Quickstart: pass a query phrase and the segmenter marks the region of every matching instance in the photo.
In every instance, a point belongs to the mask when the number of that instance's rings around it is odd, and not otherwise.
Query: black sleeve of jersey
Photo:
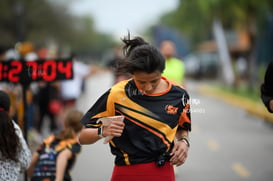
[[[91,118],[99,113],[106,111],[107,107],[107,100],[110,93],[110,89],[102,95],[95,103],[85,114],[82,118],[81,121],[82,124],[87,127],[94,127],[91,125],[95,125],[97,124],[96,122],[98,118],[94,119]],[[96,128],[95,126],[94,128]]]
[[[270,111],[269,104],[270,100],[272,100],[273,98],[273,60],[268,66],[266,71],[264,79],[264,83],[261,86],[261,98],[263,102],[267,108],[269,112],[273,113],[273,112],[271,109]]]

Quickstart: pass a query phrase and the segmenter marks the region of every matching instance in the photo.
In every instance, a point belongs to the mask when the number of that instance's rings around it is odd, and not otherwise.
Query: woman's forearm
[[[95,128],[83,128],[79,134],[78,136],[78,140],[80,144],[92,144],[99,140],[100,138],[98,134],[98,130]]]

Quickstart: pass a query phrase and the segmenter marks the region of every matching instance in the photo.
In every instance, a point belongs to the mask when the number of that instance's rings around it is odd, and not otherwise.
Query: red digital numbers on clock
[[[12,82],[19,82],[20,78],[19,74],[22,72],[23,66],[21,61],[13,61],[10,63],[11,67],[11,68],[8,73],[8,79]]]
[[[64,74],[66,80],[67,79],[71,79],[73,75],[73,72],[71,71],[72,69],[72,61],[62,62],[64,61],[59,61],[58,64],[58,69],[60,73]]]
[[[22,62],[17,60],[13,60],[15,61],[1,62],[0,63],[0,81],[6,81],[8,80],[10,82],[18,82],[20,79],[20,73],[22,72],[23,66]]]
[[[0,82],[2,79],[2,75],[3,69],[3,65],[0,61]]]
[[[25,84],[27,84],[33,81],[42,81],[51,82],[57,80],[72,79],[73,77],[73,64],[72,60],[68,59],[60,59],[56,60],[41,60],[33,61],[13,60],[5,62],[0,62],[0,81],[14,82],[19,82]]]
[[[49,60],[45,61],[42,67],[43,70],[42,73],[43,80],[48,82],[52,81],[56,79],[56,66],[57,68],[56,64],[57,62],[52,60]]]

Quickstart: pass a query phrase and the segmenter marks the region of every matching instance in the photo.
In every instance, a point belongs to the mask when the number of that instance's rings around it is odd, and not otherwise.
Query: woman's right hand
[[[105,126],[103,126],[102,136],[107,137],[107,136],[114,137],[120,137],[122,135],[125,125],[123,121],[120,121],[115,120],[111,121],[109,125]]]

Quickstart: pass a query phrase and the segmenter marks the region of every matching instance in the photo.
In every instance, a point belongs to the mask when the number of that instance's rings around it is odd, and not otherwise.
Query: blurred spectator
[[[3,61],[5,59],[6,49],[5,47],[1,46],[0,47],[0,61]]]
[[[7,93],[3,91],[0,91],[0,180],[2,181],[6,180],[7,181],[17,181],[19,176],[21,172],[27,169],[30,163],[31,153],[23,137],[21,130],[17,124],[13,121],[9,114],[10,106],[11,106],[10,99]]]
[[[50,56],[48,56],[48,52],[47,48],[40,48],[37,53],[39,58],[42,59],[46,59]]]
[[[160,50],[163,55],[165,58],[166,62],[165,66],[166,66],[164,71],[162,75],[163,76],[181,85],[185,84],[184,83],[185,67],[183,61],[175,57],[176,51],[175,45],[172,41],[166,40],[162,42],[160,46]]]
[[[39,116],[38,121],[36,124],[36,128],[39,133],[41,133],[41,131],[44,121],[46,117],[46,115],[50,122],[50,131],[53,132],[57,130],[58,128],[57,123],[57,119],[56,121],[57,116],[56,112],[52,112],[50,109],[50,101],[58,99],[59,93],[58,87],[57,85],[53,83],[43,82],[39,82],[39,87],[37,95],[37,99],[39,112]]]
[[[20,54],[16,49],[12,48],[11,48],[6,51],[4,59],[7,61],[8,60],[13,59],[17,60],[20,59]]]
[[[125,60],[122,51],[122,47],[121,45],[117,45],[116,47],[115,45],[113,52],[113,56],[108,62],[106,65],[106,67],[110,69],[114,74],[114,84],[119,82],[123,80],[125,80],[131,78],[131,75],[129,73],[125,72],[121,72],[119,71],[119,67]]]
[[[98,69],[96,66],[92,66],[82,63],[84,62],[79,61],[75,54],[72,54],[73,66],[73,79],[69,80],[64,80],[60,81],[60,94],[63,106],[61,115],[63,115],[71,108],[75,108],[76,104],[76,102],[82,93],[84,89],[84,82],[87,77],[92,75],[96,73]],[[60,117],[59,119],[61,120],[64,118]]]
[[[267,68],[265,75],[263,84],[261,86],[261,97],[263,102],[270,113],[273,113],[273,61],[271,61]]]
[[[20,53],[21,56],[25,58],[28,53],[33,52],[34,52],[34,46],[32,42],[20,42],[15,45],[16,50]]]
[[[108,61],[106,65],[108,68],[115,68],[116,66],[117,60],[122,60],[124,57],[122,53],[122,47],[121,45],[118,45],[114,46],[113,50],[113,54],[112,56]]]
[[[75,163],[77,154],[81,151],[81,146],[77,142],[76,135],[81,131],[82,127],[80,120],[83,115],[80,111],[74,110],[70,110],[66,116],[64,120],[64,129],[58,134],[54,135],[54,134],[46,138],[36,152],[32,156],[31,164],[27,172],[29,177],[31,177],[31,181],[42,181],[40,180],[49,181],[70,181],[71,179],[70,173],[71,169]]]
[[[73,107],[75,106],[77,98],[81,95],[83,89],[82,89],[84,81],[87,76],[91,74],[93,68],[79,61],[76,57],[76,55],[72,55],[73,65],[73,79],[69,80],[64,80],[60,82],[61,94],[61,96],[63,103],[64,106]]]

